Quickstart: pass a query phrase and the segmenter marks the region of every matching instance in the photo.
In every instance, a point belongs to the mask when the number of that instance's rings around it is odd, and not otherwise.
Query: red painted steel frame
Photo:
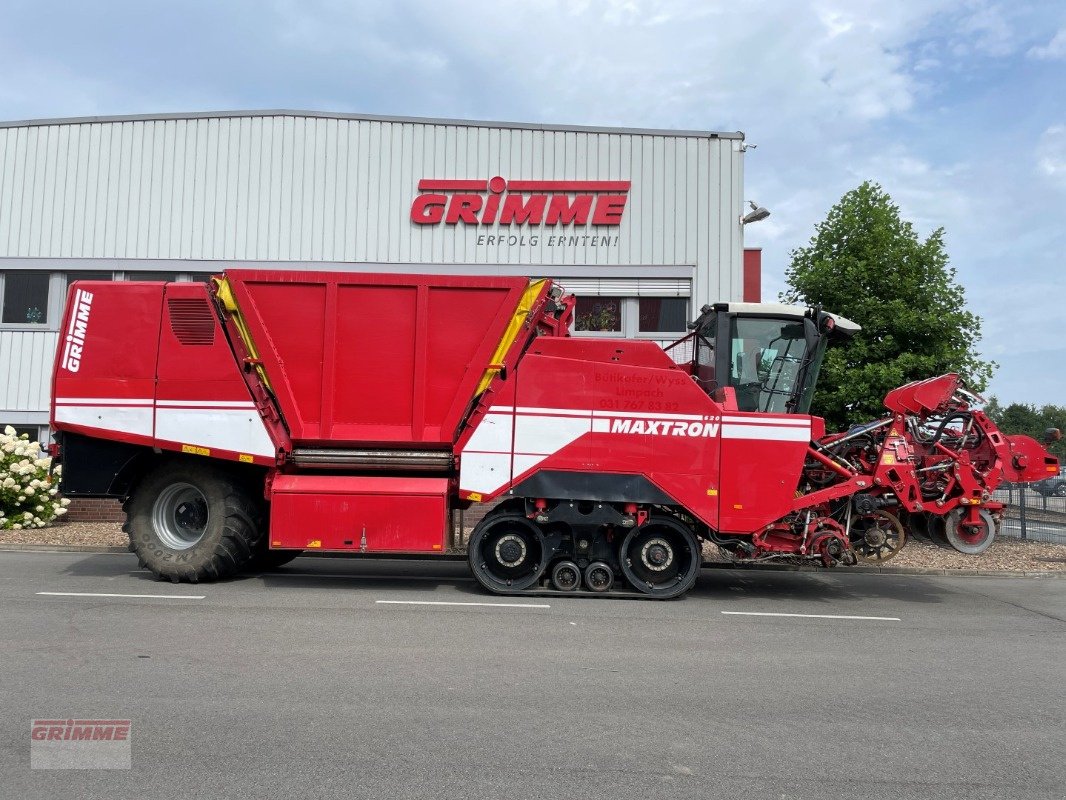
[[[446,541],[448,480],[441,478],[411,478],[293,475],[278,475],[272,483],[270,526],[270,544],[272,548],[359,552],[442,552]]]
[[[248,326],[295,444],[377,443],[450,446],[480,381],[529,281],[524,278],[230,270],[226,274]]]

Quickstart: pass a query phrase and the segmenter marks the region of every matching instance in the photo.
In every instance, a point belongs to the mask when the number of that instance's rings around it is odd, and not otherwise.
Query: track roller
[[[553,587],[560,591],[575,591],[581,586],[582,574],[580,568],[573,561],[565,560],[557,563],[553,568],[551,574],[551,582]]]
[[[598,593],[605,593],[610,590],[614,582],[614,573],[609,565],[602,561],[598,561],[590,564],[585,570],[584,577],[586,585],[590,591]]]

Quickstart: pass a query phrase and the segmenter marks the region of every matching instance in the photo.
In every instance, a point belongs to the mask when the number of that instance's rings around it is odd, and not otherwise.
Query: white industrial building
[[[263,111],[0,122],[0,422],[47,436],[49,381],[67,285],[76,278],[197,280],[235,264],[302,268],[531,275],[555,278],[579,297],[576,334],[675,338],[702,304],[724,300],[759,299],[745,285],[743,241],[743,134],[737,133],[619,129],[367,116],[309,112]]]

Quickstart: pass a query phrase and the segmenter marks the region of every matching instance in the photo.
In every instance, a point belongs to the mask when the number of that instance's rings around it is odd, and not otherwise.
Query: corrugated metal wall
[[[58,332],[49,330],[9,330],[0,332],[0,385],[0,410],[8,412],[39,412],[49,406],[50,378]],[[10,415],[0,422],[12,421]]]
[[[609,278],[611,265],[640,266],[653,279],[656,266],[692,266],[693,307],[719,299],[742,298],[742,141],[711,136],[509,128],[436,122],[367,120],[281,114],[262,116],[81,122],[0,127],[0,259],[192,259],[234,261],[284,260],[410,264],[531,264],[530,274],[551,275],[556,265],[599,266],[589,277]],[[498,174],[508,179],[632,180],[632,186],[621,226],[530,230],[529,226],[415,225],[409,217],[419,178],[486,179]],[[0,330],[0,376],[11,376],[0,391],[0,411],[45,409],[54,332]],[[548,234],[562,232],[611,237],[612,244],[548,246]],[[479,234],[539,234],[539,244],[478,245]],[[685,293],[674,271],[654,294]]]
[[[708,138],[513,129],[417,123],[280,116],[129,121],[0,128],[0,257],[159,258],[246,260],[315,260],[394,263],[667,264],[706,265],[718,280],[712,291],[720,298],[740,297],[742,155],[737,140]],[[631,179],[633,183],[617,246],[548,247],[543,236],[538,246],[477,246],[476,238],[486,227],[413,225],[408,212],[419,178],[487,178],[497,174],[512,179]]]

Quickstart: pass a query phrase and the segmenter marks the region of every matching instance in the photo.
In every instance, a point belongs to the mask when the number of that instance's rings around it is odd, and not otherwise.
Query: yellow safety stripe
[[[488,367],[478,385],[475,396],[479,396],[488,388],[493,378],[503,369],[503,360],[510,349],[527,318],[536,299],[543,289],[547,279],[541,279],[530,283],[519,302],[515,312],[506,329]]]
[[[245,346],[249,356],[256,361],[255,368],[263,384],[272,391],[270,382],[262,365],[258,363],[259,357],[257,350],[253,342],[250,332],[237,303],[227,278],[223,277],[213,279],[217,287],[217,295],[224,308],[231,316]]]

